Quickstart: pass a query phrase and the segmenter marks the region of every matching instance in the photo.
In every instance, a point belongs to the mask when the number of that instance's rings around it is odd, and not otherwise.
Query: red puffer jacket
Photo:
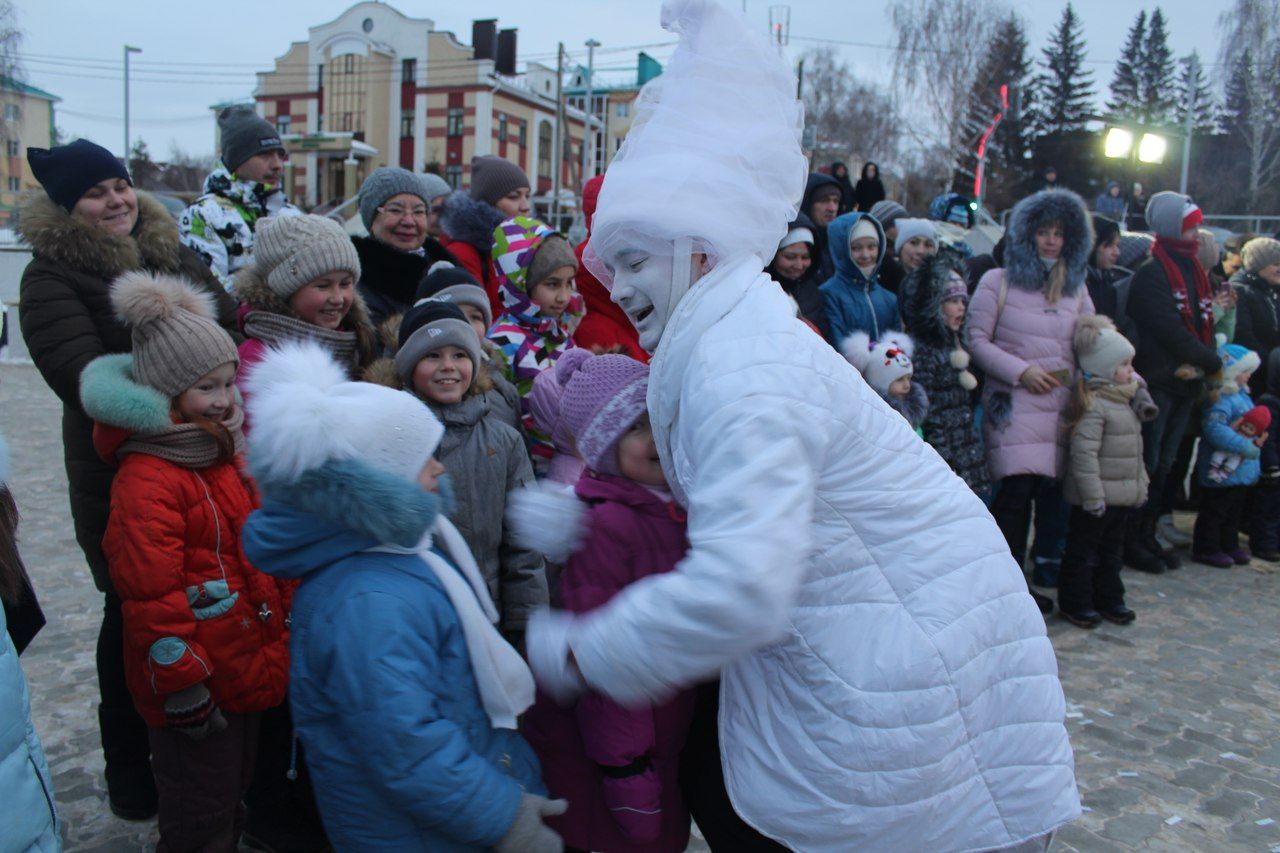
[[[590,349],[599,348],[605,351],[616,351],[647,364],[651,357],[640,345],[637,331],[621,308],[611,301],[609,291],[583,264],[583,254],[588,242],[599,193],[604,181],[604,175],[590,179],[584,188],[582,202],[589,237],[574,249],[579,265],[575,279],[576,285],[586,304],[586,313],[574,332],[574,339],[578,346]]]
[[[239,468],[240,460],[195,470],[138,452],[116,459],[115,452],[129,432],[100,424],[95,427],[94,443],[107,462],[120,464],[112,486],[110,518],[103,543],[114,585],[124,602],[126,679],[137,708],[149,725],[163,727],[165,695],[205,681],[216,704],[226,712],[246,713],[265,710],[280,704],[285,698],[289,665],[286,620],[294,586],[262,574],[247,561],[241,547],[241,528],[258,501]]]

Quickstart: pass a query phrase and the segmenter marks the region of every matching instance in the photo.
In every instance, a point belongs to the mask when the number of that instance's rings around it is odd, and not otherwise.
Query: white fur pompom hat
[[[246,379],[246,415],[252,426],[250,460],[255,476],[280,484],[295,483],[302,475],[331,461],[357,460],[393,477],[415,481],[439,444],[444,432],[442,424],[421,401],[408,393],[369,383],[348,381],[345,370],[318,344],[292,343],[271,351],[251,369]]]
[[[903,332],[891,332],[882,341],[872,341],[865,332],[855,332],[843,341],[841,351],[845,357],[863,376],[871,387],[882,395],[886,395],[890,384],[905,376],[911,376],[913,372],[911,357],[914,347],[913,340]]]

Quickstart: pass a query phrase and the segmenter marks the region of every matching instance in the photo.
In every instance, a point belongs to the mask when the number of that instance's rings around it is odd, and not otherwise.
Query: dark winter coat
[[[1159,261],[1150,257],[1135,273],[1130,288],[1127,312],[1138,332],[1134,367],[1151,388],[1156,388],[1179,397],[1198,397],[1204,385],[1204,378],[1180,379],[1173,374],[1179,366],[1186,364],[1199,368],[1206,375],[1217,373],[1222,367],[1214,346],[1204,343],[1187,328],[1177,306],[1170,283]],[[1189,288],[1194,288],[1193,260],[1171,253],[1172,260],[1179,268]],[[1197,315],[1192,318],[1198,330],[1202,319]]]
[[[679,757],[693,712],[693,693],[685,690],[662,703],[628,708],[596,692],[583,695],[568,709],[542,695],[524,718],[524,733],[539,756],[551,796],[569,799],[569,812],[549,822],[572,848],[633,853],[673,853],[687,848],[690,820],[679,789]],[[569,559],[560,579],[565,610],[582,614],[601,608],[625,588],[648,577],[672,571],[688,550],[684,514],[673,501],[664,501],[642,486],[625,478],[588,472],[578,481],[574,492],[588,505],[585,540]],[[637,762],[648,762],[643,772],[621,778],[608,778],[599,767],[627,767]]]
[[[816,246],[808,243],[811,256],[811,264],[803,276],[798,279],[785,278],[772,263],[764,269],[798,305],[802,317],[814,325],[824,338],[830,339],[830,332],[823,299],[819,287],[822,281],[816,256]],[[808,228],[812,232],[817,230],[811,219],[803,213],[789,225],[789,229],[799,227]],[[575,340],[581,345],[580,331],[575,333]]]
[[[1118,330],[1137,348],[1139,335],[1136,325],[1127,314],[1127,305],[1134,272],[1122,267],[1116,266],[1104,271],[1090,265],[1087,270],[1086,285],[1095,308],[1096,313],[1111,318]]]
[[[886,192],[879,175],[879,167],[874,162],[868,162],[863,167],[860,178],[853,190],[854,202],[858,211],[869,212],[873,205],[886,198]],[[875,177],[868,177],[868,169],[875,166],[877,173]]]
[[[963,328],[959,335],[947,327],[942,316],[942,299],[951,272],[961,270],[946,258],[938,258],[912,272],[918,281],[912,289],[913,299],[907,306],[907,318],[915,344],[912,360],[914,369],[913,382],[923,388],[929,400],[928,414],[923,424],[924,438],[976,494],[982,495],[990,489],[990,481],[985,450],[974,419],[971,389],[962,386],[962,375],[973,376],[967,370],[969,356],[962,346]]]
[[[1238,294],[1236,326],[1233,342],[1257,353],[1262,363],[1249,382],[1254,395],[1261,395],[1268,387],[1269,354],[1280,345],[1280,286],[1272,286],[1255,274],[1249,273],[1242,268],[1231,277],[1230,282]]]
[[[854,212],[838,217],[828,228],[830,240],[830,253],[836,273],[820,286],[830,330],[830,341],[838,347],[851,333],[863,331],[876,341],[887,332],[901,329],[901,323],[896,296],[879,285],[877,271],[886,251],[886,241],[880,223],[868,214]],[[869,278],[854,264],[849,248],[849,237],[857,223],[864,218],[875,226],[879,244],[877,263]]]
[[[853,185],[849,178],[847,165],[840,161],[836,161],[831,164],[830,175],[835,179],[841,190],[841,200],[839,208],[839,214],[850,212],[854,210],[856,205]],[[843,170],[843,175],[838,174],[838,170]]]
[[[814,264],[818,269],[819,281],[825,281],[835,274],[835,266],[828,250],[827,227],[815,225],[813,231],[815,239],[814,252]],[[819,173],[811,173],[808,177],[799,212],[812,218],[811,208],[816,190],[825,186],[833,186],[839,189],[839,183],[832,176]]]
[[[513,490],[534,484],[534,477],[522,434],[491,416],[485,396],[473,395],[452,406],[428,405],[446,428],[435,457],[444,465],[453,485],[456,507],[450,518],[467,543],[483,575],[500,616],[499,626],[504,633],[523,632],[532,612],[549,604],[547,583],[542,555],[516,544],[505,517],[508,496]]]
[[[1280,475],[1280,349],[1275,349],[1263,363],[1267,368],[1268,380],[1265,393],[1261,395],[1258,403],[1267,407],[1271,414],[1272,428],[1268,430],[1268,437],[1261,449],[1260,462],[1261,471],[1264,476],[1269,472],[1275,475]]]
[[[445,200],[439,223],[446,236],[442,241],[443,247],[455,256],[460,264],[469,271],[484,288],[489,298],[493,317],[499,317],[505,310],[491,256],[495,229],[506,217],[492,205],[471,198],[467,192],[459,191],[452,194]]]
[[[356,288],[366,304],[370,321],[375,328],[392,315],[404,313],[413,303],[418,283],[432,263],[443,260],[460,267],[459,260],[438,241],[429,237],[423,245],[424,255],[405,252],[371,237],[352,236],[352,241],[360,261],[361,275]]]
[[[32,248],[34,256],[21,277],[19,314],[22,332],[32,358],[41,375],[63,403],[62,433],[75,533],[99,590],[112,589],[101,544],[106,527],[114,469],[100,458],[92,446],[92,423],[80,404],[80,373],[90,361],[104,354],[131,352],[131,331],[118,320],[108,298],[110,283],[121,273],[134,270],[179,274],[215,296],[221,324],[237,339],[234,302],[194,251],[180,243],[177,223],[164,207],[144,192],[138,192],[138,222],[131,236],[112,235],[83,224],[39,191],[22,201],[19,231]]]

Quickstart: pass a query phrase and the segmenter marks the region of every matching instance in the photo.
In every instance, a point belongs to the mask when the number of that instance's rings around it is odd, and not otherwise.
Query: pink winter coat
[[[569,846],[585,850],[660,853],[684,851],[689,841],[690,820],[678,786],[679,759],[693,711],[693,694],[686,691],[660,705],[626,708],[596,693],[582,696],[574,707],[563,708],[542,694],[523,719],[522,733],[538,754],[550,796],[569,800],[567,814],[547,820]],[[646,577],[672,570],[688,550],[684,515],[674,502],[665,502],[644,487],[624,478],[589,472],[575,486],[578,497],[589,504],[586,540],[568,562],[560,579],[565,609],[580,614],[604,605],[623,588]]]
[[[1029,290],[1010,284],[998,319],[997,303],[1004,270],[996,268],[983,275],[971,299],[966,323],[972,360],[986,375],[983,389],[984,427],[990,471],[993,481],[1017,474],[1036,474],[1057,479],[1064,476],[1067,440],[1062,427],[1062,416],[1070,395],[1070,385],[1077,377],[1072,342],[1077,316],[1094,314],[1094,306],[1083,283],[1051,305],[1041,289]],[[1049,373],[1066,370],[1072,379],[1047,394],[1035,395],[1017,382],[1025,370],[1032,364]]]

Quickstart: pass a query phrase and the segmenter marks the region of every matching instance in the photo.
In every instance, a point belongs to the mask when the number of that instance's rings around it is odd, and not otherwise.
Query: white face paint
[[[605,254],[601,259],[613,275],[611,300],[622,308],[638,332],[640,345],[651,354],[656,350],[663,331],[678,300],[674,293],[673,278],[675,259],[672,254],[653,254],[644,249],[627,247]]]

